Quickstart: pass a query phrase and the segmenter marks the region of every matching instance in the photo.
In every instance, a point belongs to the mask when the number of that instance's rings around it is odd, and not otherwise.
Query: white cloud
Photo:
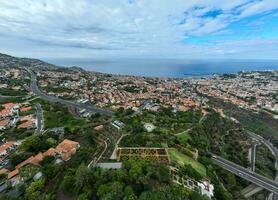
[[[197,1],[193,0],[172,0],[171,2],[166,0],[136,0],[132,1],[124,0],[119,1],[111,0],[104,0],[100,1],[92,0],[80,0],[76,1],[56,0],[0,0],[0,41],[5,42],[5,46],[1,45],[0,50],[22,55],[29,51],[33,55],[41,57],[48,56],[66,56],[72,53],[76,56],[86,56],[90,55],[99,56],[107,55],[124,56],[150,55],[151,56],[169,55],[173,56],[178,55],[182,52],[189,51],[199,53],[205,48],[214,48],[210,45],[207,47],[200,45],[189,45],[182,41],[192,36],[199,37],[203,37],[207,35],[229,32],[227,28],[230,24],[245,17],[273,10],[278,8],[278,0],[265,0],[261,1],[253,0],[235,0],[231,1],[213,0],[201,0]],[[206,16],[208,12],[214,11],[219,11],[219,15],[215,16]],[[226,46],[221,52],[231,52],[235,53],[239,50],[228,50]],[[12,45],[13,41],[20,41],[18,46]],[[55,49],[63,50],[65,52],[55,52]],[[185,52],[183,56],[190,56],[189,52]],[[216,53],[221,51],[213,49]],[[40,48],[42,52],[37,52]],[[52,51],[47,52],[47,48]],[[22,49],[27,49],[23,52],[22,53]]]

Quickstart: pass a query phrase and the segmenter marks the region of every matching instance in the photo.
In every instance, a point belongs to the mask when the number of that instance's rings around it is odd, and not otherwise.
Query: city
[[[231,1],[211,0],[100,0],[80,0],[76,1],[58,0],[0,0],[0,200],[278,200],[278,0],[235,0]]]
[[[232,195],[242,195],[249,198],[253,195],[269,194],[269,198],[276,198],[278,187],[274,181],[277,177],[274,167],[278,140],[276,135],[278,110],[277,98],[278,82],[278,71],[255,71],[190,78],[162,78],[140,77],[97,73],[74,68],[62,68],[30,59],[23,66],[16,57],[14,63],[3,53],[0,71],[1,111],[1,174],[2,178],[1,191],[12,197],[20,197],[24,191],[21,187],[33,188],[35,183],[45,184],[49,181],[55,179],[55,172],[64,168],[66,163],[71,162],[78,166],[78,162],[83,162],[79,167],[98,168],[105,170],[115,170],[124,169],[127,161],[159,163],[163,166],[169,166],[169,177],[173,184],[184,189],[191,195],[201,195],[205,198],[214,198],[218,195],[224,195],[229,198],[228,194],[219,194],[219,185],[209,174],[209,165],[222,167],[235,175],[234,180],[241,185],[242,190]],[[244,117],[236,118],[237,112],[230,113],[229,110],[235,107],[241,112],[262,113],[254,119],[260,121],[262,127],[252,130]],[[222,124],[218,134],[204,137],[201,132],[221,124],[204,125],[218,117]],[[259,163],[268,149],[267,165],[263,166]],[[67,194],[66,188],[59,192],[55,198]],[[256,132],[247,137],[248,130]],[[266,115],[269,119],[260,119],[262,115]],[[239,177],[243,178],[246,182],[241,182]],[[257,134],[264,136],[269,135],[265,139]],[[190,194],[189,190],[197,192]],[[233,150],[233,145],[238,146]],[[234,137],[239,138],[235,142]],[[180,171],[184,171],[182,177]]]

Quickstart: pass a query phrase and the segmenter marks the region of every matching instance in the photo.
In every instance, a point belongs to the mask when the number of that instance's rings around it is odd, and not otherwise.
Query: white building
[[[198,182],[198,186],[200,187],[200,191],[202,195],[206,195],[210,198],[213,197],[214,193],[214,186],[207,181],[201,181],[203,182]]]
[[[148,132],[152,132],[156,127],[151,123],[146,123],[145,122],[144,127],[147,131]]]

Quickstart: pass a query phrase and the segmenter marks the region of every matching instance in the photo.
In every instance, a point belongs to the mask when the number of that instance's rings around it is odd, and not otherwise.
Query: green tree
[[[101,199],[117,200],[121,200],[123,197],[123,192],[124,184],[121,182],[116,181],[111,183],[100,185],[100,186],[97,191],[97,196]]]
[[[232,200],[233,199],[231,194],[226,190],[222,184],[218,184],[216,185],[215,186],[215,198],[218,199]]]
[[[38,135],[34,135],[27,137],[24,141],[21,146],[21,150],[22,149],[25,151],[38,153],[39,152],[47,149],[48,147],[48,146],[45,142],[45,141],[41,139]]]
[[[78,168],[76,172],[75,180],[75,184],[77,191],[78,191],[82,190],[82,188],[90,185],[90,182],[92,178],[92,174],[90,170],[83,162]]]
[[[199,180],[203,178],[202,175],[189,164],[190,165],[184,165],[184,166],[181,171],[183,172],[181,173],[188,175],[188,176],[193,178],[198,181]]]
[[[63,181],[62,181],[60,186],[63,191],[67,194],[71,194],[71,195],[75,193],[75,180],[74,176],[70,175],[66,175],[65,177],[64,175]]]
[[[45,179],[42,178],[38,180],[31,183],[31,184],[26,190],[25,194],[25,198],[29,200],[35,200],[40,199],[42,189],[44,188],[45,183]]]

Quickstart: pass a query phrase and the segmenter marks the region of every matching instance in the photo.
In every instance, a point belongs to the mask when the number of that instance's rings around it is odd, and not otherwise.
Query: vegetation
[[[156,199],[160,198],[165,199],[189,199],[190,192],[177,186],[171,184],[167,165],[158,165],[142,161],[126,161],[124,164],[122,169],[116,170],[102,170],[98,168],[89,169],[83,164],[80,165],[75,172],[70,172],[65,175],[61,184],[62,191],[69,195],[73,195],[87,199],[139,199]]]
[[[142,114],[131,117],[128,117],[133,113],[128,110],[124,112],[120,109],[116,114],[117,117],[126,124],[123,132],[128,134],[121,142],[121,146],[132,146],[155,147],[161,147],[163,143],[167,143],[169,146],[173,146],[177,138],[175,134],[186,130],[195,126],[199,121],[201,117],[201,113],[192,111],[174,113],[170,108],[163,108],[158,111],[159,112],[143,111]],[[147,132],[144,127],[144,123],[153,123],[157,128],[150,133]]]
[[[198,162],[186,155],[179,152],[175,149],[169,149],[169,154],[171,161],[175,162],[182,166],[186,165],[190,165],[192,167],[202,176],[206,176],[206,169],[202,164]]]
[[[45,101],[41,99],[37,99],[33,101],[33,103],[38,102],[41,104],[44,111],[44,117],[45,129],[57,127],[64,127],[70,132],[77,132],[82,126],[86,124],[86,120],[84,118],[76,117],[75,117],[70,113],[68,108],[59,103],[50,103]]]
[[[266,138],[270,138],[274,140],[278,140],[277,132],[278,130],[278,124],[271,114],[270,116],[269,114],[265,112],[255,113],[249,110],[244,109],[237,106],[233,104],[228,102],[224,102],[223,100],[211,97],[210,100],[210,104],[217,107],[222,108],[227,115],[233,117],[239,121],[245,129],[255,132],[255,133],[263,136]]]
[[[0,95],[7,96],[25,96],[29,93],[25,90],[17,90],[6,88],[0,88]]]

